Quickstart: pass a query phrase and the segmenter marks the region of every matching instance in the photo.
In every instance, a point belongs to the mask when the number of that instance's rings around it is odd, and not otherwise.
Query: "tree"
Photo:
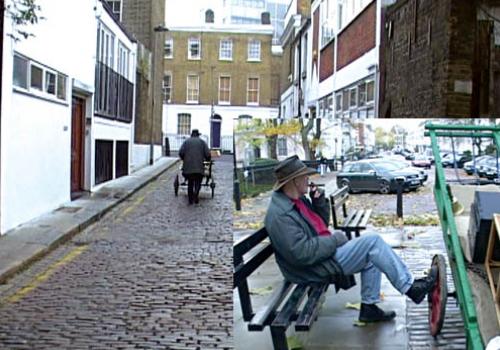
[[[304,149],[305,159],[308,160],[314,159],[314,153],[315,149],[311,147],[308,137],[309,133],[312,129],[314,125],[315,118],[311,118],[307,119],[307,123],[305,125],[303,118],[299,118],[300,130],[301,139],[303,148]]]
[[[9,34],[14,40],[19,41],[22,36],[25,40],[29,37],[34,35],[23,28],[28,24],[35,24],[44,17],[39,17],[38,14],[42,8],[36,4],[36,0],[11,0],[5,8],[5,11],[11,19],[13,23],[14,33]]]

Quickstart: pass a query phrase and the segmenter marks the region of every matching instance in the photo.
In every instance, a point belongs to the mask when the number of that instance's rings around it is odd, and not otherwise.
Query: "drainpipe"
[[[297,76],[298,82],[298,117],[301,118],[301,60],[302,56],[301,49],[301,37],[302,30],[299,31],[298,48],[298,78]]]

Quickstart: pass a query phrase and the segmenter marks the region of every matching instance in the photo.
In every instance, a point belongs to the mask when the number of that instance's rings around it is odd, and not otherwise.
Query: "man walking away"
[[[204,173],[204,160],[209,161],[211,158],[208,146],[207,146],[206,142],[199,138],[200,134],[198,129],[192,129],[191,137],[184,141],[179,151],[179,156],[183,161],[182,175],[188,180],[188,195],[189,205],[199,202],[199,193]]]

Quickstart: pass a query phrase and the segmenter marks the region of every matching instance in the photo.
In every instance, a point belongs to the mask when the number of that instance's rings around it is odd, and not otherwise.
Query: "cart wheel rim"
[[[437,265],[438,269],[438,273],[436,286],[429,294],[429,327],[431,335],[435,337],[439,334],[442,328],[445,316],[447,297],[447,293],[446,266],[444,257],[441,255],[435,255],[433,259],[432,265]]]

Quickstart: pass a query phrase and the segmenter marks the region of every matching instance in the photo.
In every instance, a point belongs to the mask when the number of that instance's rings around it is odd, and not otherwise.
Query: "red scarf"
[[[327,236],[331,235],[331,233],[321,217],[307,206],[302,200],[298,199],[291,199],[297,208],[300,214],[310,222],[319,236]]]

